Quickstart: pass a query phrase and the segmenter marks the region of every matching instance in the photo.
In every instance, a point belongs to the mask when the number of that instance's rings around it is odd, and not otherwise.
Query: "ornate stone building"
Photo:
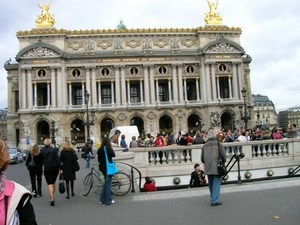
[[[171,132],[176,133],[180,130],[194,132],[198,129],[206,129],[210,127],[234,128],[244,125],[239,116],[239,106],[243,104],[242,87],[247,88],[247,101],[251,104],[250,64],[252,60],[240,44],[241,29],[222,25],[218,12],[215,19],[211,11],[205,26],[195,28],[91,30],[75,30],[55,29],[49,12],[46,8],[36,21],[38,27],[31,30],[17,32],[20,49],[16,57],[17,63],[7,63],[5,67],[8,79],[8,116],[7,121],[9,129],[7,134],[8,142],[24,146],[27,142],[41,144],[43,139],[54,134],[58,143],[67,137],[72,137],[83,143],[88,135],[95,140],[106,134],[113,126],[128,125],[136,125],[141,133]],[[89,99],[86,99],[85,93],[89,93]]]
[[[256,95],[252,95],[252,99],[253,105],[254,106],[253,111],[254,121],[256,126],[265,129],[271,129],[275,127],[278,127],[277,122],[277,115],[275,107],[273,103],[268,97],[263,95],[258,94]]]

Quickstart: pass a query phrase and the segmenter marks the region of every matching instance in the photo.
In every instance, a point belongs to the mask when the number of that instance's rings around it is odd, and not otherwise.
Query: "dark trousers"
[[[29,172],[31,182],[32,192],[34,192],[36,194],[42,195],[42,171],[38,171],[34,169],[30,169]]]

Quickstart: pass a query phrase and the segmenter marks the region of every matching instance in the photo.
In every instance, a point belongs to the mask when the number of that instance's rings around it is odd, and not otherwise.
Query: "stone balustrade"
[[[246,143],[237,142],[229,143],[223,143],[227,156],[227,163],[233,155],[243,153],[244,157],[240,159],[240,173],[242,180],[257,179],[261,179],[278,176],[279,177],[288,175],[290,170],[300,165],[300,139],[295,138],[293,139],[269,140],[259,141],[250,141]],[[201,161],[201,153],[203,145],[180,146],[176,145],[162,147],[132,148],[129,153],[117,153],[117,158],[124,158],[124,155],[128,155],[132,164],[141,171],[142,177],[149,176],[155,180],[158,187],[172,186],[177,185],[188,185],[191,172],[195,163],[199,163],[203,169]],[[225,181],[236,181],[238,176],[238,167],[236,162]],[[178,184],[178,177],[180,181]]]

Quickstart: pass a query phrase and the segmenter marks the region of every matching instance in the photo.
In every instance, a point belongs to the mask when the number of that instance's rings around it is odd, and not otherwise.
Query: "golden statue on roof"
[[[36,26],[40,28],[46,28],[53,27],[55,22],[54,16],[49,13],[49,9],[51,4],[51,0],[50,0],[48,4],[44,4],[40,3],[38,4],[39,6],[42,10],[41,14],[39,15],[38,16],[35,22],[36,22]]]
[[[212,2],[209,0],[207,0],[207,1],[209,8],[209,12],[205,14],[205,19],[204,19],[207,25],[221,25],[222,23],[222,18],[218,12],[217,11],[218,4],[218,0],[215,1],[217,2]]]

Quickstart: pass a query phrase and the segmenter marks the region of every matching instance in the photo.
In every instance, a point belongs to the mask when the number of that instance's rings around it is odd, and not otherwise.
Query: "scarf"
[[[5,174],[2,172],[0,174],[0,193],[2,193],[3,192],[5,188],[6,178]]]

